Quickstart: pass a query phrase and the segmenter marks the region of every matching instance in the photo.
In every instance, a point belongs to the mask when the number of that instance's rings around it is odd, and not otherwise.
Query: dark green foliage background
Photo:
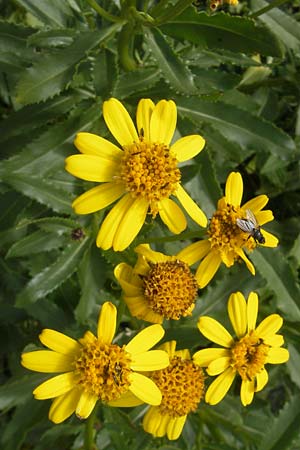
[[[198,227],[190,221],[188,231],[181,236],[172,236],[158,222],[147,224],[131,247],[121,254],[97,249],[94,240],[104,213],[77,217],[71,207],[72,199],[91,185],[75,179],[64,171],[64,157],[77,152],[72,143],[77,131],[88,131],[110,138],[102,117],[102,102],[114,95],[134,114],[139,98],[173,98],[178,106],[178,130],[181,134],[200,133],[207,141],[204,151],[182,169],[183,184],[210,218],[223,191],[226,178],[231,170],[240,170],[244,180],[244,201],[260,193],[268,194],[275,219],[267,228],[281,239],[278,249],[258,249],[250,256],[258,271],[254,278],[243,265],[220,270],[212,283],[201,291],[192,318],[164,324],[167,339],[176,339],[180,348],[196,349],[205,342],[196,327],[198,315],[208,314],[228,325],[226,314],[227,300],[231,292],[240,290],[246,295],[254,289],[260,296],[260,319],[276,311],[284,317],[283,335],[291,356],[288,364],[270,367],[270,382],[247,409],[240,405],[238,382],[216,408],[201,403],[198,411],[190,416],[179,440],[155,439],[143,432],[140,422],[145,406],[129,409],[99,407],[94,435],[95,448],[110,450],[129,449],[254,450],[296,450],[300,448],[300,297],[299,280],[300,258],[300,82],[300,1],[289,1],[262,14],[254,14],[270,4],[262,0],[241,3],[236,7],[225,6],[213,14],[203,1],[191,6],[188,1],[120,1],[98,1],[99,5],[116,19],[102,18],[91,5],[97,2],[80,0],[17,0],[0,2],[0,95],[1,99],[0,228],[1,268],[0,327],[1,375],[0,400],[1,418],[0,447],[4,450],[84,449],[85,423],[73,417],[61,425],[53,425],[47,418],[49,403],[32,400],[32,390],[45,376],[28,372],[20,366],[20,352],[38,345],[38,335],[43,328],[53,328],[78,338],[88,328],[95,330],[99,306],[109,299],[119,308],[119,343],[146,324],[131,318],[120,298],[121,291],[113,277],[113,267],[120,261],[135,262],[134,247],[139,242],[151,242],[156,249],[172,254],[190,242],[187,233],[198,232]],[[77,239],[79,228],[84,236]]]

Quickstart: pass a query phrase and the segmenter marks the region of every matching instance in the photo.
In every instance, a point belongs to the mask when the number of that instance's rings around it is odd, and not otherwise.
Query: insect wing
[[[248,221],[252,223],[254,229],[255,228],[259,228],[259,225],[255,216],[251,210],[249,209],[247,209],[246,212],[246,217]]]
[[[247,233],[251,234],[253,233],[253,229],[255,228],[253,224],[247,219],[237,219],[236,222],[239,228],[243,231]]]

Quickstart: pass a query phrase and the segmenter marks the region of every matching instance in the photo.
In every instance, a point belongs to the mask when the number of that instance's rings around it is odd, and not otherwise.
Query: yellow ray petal
[[[103,158],[93,155],[87,155],[82,154],[78,155],[72,155],[66,158],[65,163],[65,169],[71,174],[81,179],[89,181],[100,182],[107,182],[112,181],[114,176],[118,174],[119,168],[119,164]]]
[[[275,335],[268,336],[268,337],[264,339],[264,343],[272,347],[281,347],[284,343],[284,339],[282,335],[274,334]]]
[[[141,278],[135,273],[132,267],[125,263],[121,263],[116,266],[114,270],[114,274],[119,283],[124,291],[126,296],[137,296],[142,295],[143,291],[143,282]]]
[[[221,258],[218,252],[210,251],[205,257],[202,261],[197,269],[195,276],[197,281],[200,288],[204,288],[211,280],[214,276],[218,269],[221,263]]]
[[[115,145],[109,141],[97,135],[91,133],[83,132],[79,132],[75,137],[74,144],[80,152],[84,154],[95,155],[106,159],[110,159],[117,162],[120,161],[123,155],[123,151]]]
[[[68,355],[48,350],[42,350],[22,354],[21,364],[25,367],[29,369],[34,371],[47,373],[64,372],[72,371],[74,368],[74,354]]]
[[[136,117],[138,133],[142,135],[144,138],[146,142],[150,142],[150,122],[153,110],[154,110],[155,105],[152,100],[147,98],[148,99],[141,99],[138,104]],[[140,131],[142,130],[143,132]]]
[[[132,393],[137,397],[142,400],[142,401],[151,405],[158,405],[161,403],[162,395],[159,389],[153,381],[149,378],[137,372],[133,372],[130,376],[131,383],[129,388]]]
[[[114,251],[122,251],[126,249],[132,242],[138,234],[143,225],[145,221],[149,205],[149,201],[143,198],[139,198],[134,200],[129,210],[127,210],[123,216],[114,236],[113,243],[113,247]]]
[[[240,205],[242,199],[243,191],[243,181],[241,176],[239,172],[231,172],[228,177],[226,182],[225,191],[226,202],[231,205],[235,207],[241,206]]]
[[[44,382],[37,387],[33,392],[35,398],[41,400],[52,398],[63,395],[67,392],[76,387],[76,382],[77,380],[74,372],[68,372],[54,377]]]
[[[159,214],[162,220],[172,233],[177,234],[181,232],[186,228],[187,224],[186,219],[182,211],[178,205],[174,201],[169,198],[165,198],[159,202]]]
[[[243,406],[245,406],[249,405],[252,401],[254,396],[255,388],[254,381],[243,380],[241,386],[240,395]]]
[[[227,348],[230,348],[234,342],[233,338],[225,328],[219,322],[212,318],[207,316],[201,316],[198,321],[198,327],[201,333],[209,340],[215,343],[223,346]]]
[[[192,199],[183,188],[180,184],[178,187],[175,193],[175,195],[178,199],[189,216],[198,224],[203,227],[207,227],[207,219],[204,213],[199,207]]]
[[[265,239],[265,244],[263,244],[263,246],[273,248],[277,247],[279,242],[278,238],[272,234],[268,232],[264,229],[261,229],[261,231]]]
[[[80,389],[72,389],[72,390],[54,399],[51,405],[49,412],[49,419],[56,424],[61,423],[73,414],[75,410],[79,400],[81,393]]]
[[[76,214],[89,214],[100,210],[110,205],[125,193],[124,186],[120,184],[116,184],[114,181],[110,183],[105,183],[95,187],[87,191],[78,197],[73,201],[72,206]]]
[[[166,435],[169,422],[171,418],[166,414],[161,414],[160,416],[160,420],[159,425],[156,432],[155,436],[158,437],[162,437]]]
[[[287,349],[283,348],[273,347],[272,349],[272,346],[269,350],[268,355],[266,361],[266,363],[275,364],[279,364],[287,362],[289,359],[289,353]]]
[[[171,417],[167,426],[167,435],[169,440],[174,440],[178,439],[182,431],[186,421],[187,415],[182,416],[173,418],[172,419]]]
[[[264,339],[276,333],[281,327],[283,323],[283,321],[282,317],[277,314],[272,314],[268,316],[257,326],[256,330],[256,334],[261,338]]]
[[[199,135],[188,135],[177,140],[171,147],[171,151],[179,162],[183,162],[188,160],[192,158],[202,151],[205,145],[205,140]]]
[[[175,131],[177,119],[177,111],[176,104],[171,100],[161,100],[156,104],[151,117],[150,126],[150,138],[151,142],[162,143],[168,146],[170,143]]]
[[[47,347],[59,353],[66,354],[73,354],[80,350],[81,346],[77,341],[69,337],[64,334],[54,330],[50,329],[43,329],[39,337],[40,341]]]
[[[231,386],[236,374],[236,370],[230,367],[229,367],[212,382],[207,391],[205,397],[205,401],[210,404],[214,405],[220,402],[224,398],[228,391]]]
[[[198,351],[193,355],[193,359],[195,363],[201,367],[207,367],[210,363],[216,359],[221,358],[226,356],[230,356],[230,350],[222,348],[206,348],[208,349],[203,349]]]
[[[249,332],[255,329],[258,311],[258,297],[256,293],[254,292],[250,292],[247,302],[247,331]]]
[[[97,402],[98,398],[97,396],[91,393],[84,391],[83,391],[79,399],[76,409],[76,414],[80,419],[84,419],[88,417],[90,417],[89,416],[93,410]]]
[[[147,411],[143,419],[143,427],[145,431],[151,434],[156,437],[160,437],[164,436],[165,432],[165,430],[163,430],[163,434],[159,436],[158,436],[157,432],[160,427],[161,422],[163,418],[159,411],[159,407],[151,406]]]
[[[132,316],[140,319],[149,321],[155,323],[162,323],[162,316],[159,315],[154,313],[150,310],[149,305],[147,301],[144,296],[130,297],[124,296],[124,301],[125,301]],[[159,320],[149,320],[148,315],[148,313],[150,313],[150,317],[151,319],[155,319],[157,318]]]
[[[266,204],[268,203],[269,199],[266,195],[262,194],[264,195],[259,195],[248,201],[244,204],[243,203],[242,208],[243,210],[250,209],[253,213],[256,216],[259,211],[263,209]]]
[[[203,258],[203,257],[207,255],[207,254],[211,248],[211,246],[210,241],[206,240],[201,240],[189,245],[181,250],[177,255],[178,259],[179,259],[187,263],[188,265],[192,265]]]
[[[253,265],[249,259],[247,257],[244,252],[242,248],[240,248],[236,247],[235,250],[236,252],[245,263],[248,269],[252,275],[255,275],[255,269]]]
[[[226,357],[221,357],[216,359],[210,363],[207,369],[207,371],[208,375],[213,376],[218,375],[226,370],[230,365],[231,360],[231,356],[224,356]]]
[[[116,328],[117,310],[115,306],[110,302],[105,302],[102,306],[99,316],[97,333],[98,339],[107,344],[111,343],[115,334]]]
[[[137,406],[143,404],[143,401],[136,397],[132,392],[128,391],[127,391],[119,398],[115,400],[108,402],[109,407],[110,406],[117,407],[132,407]]]
[[[171,359],[175,356],[176,348],[176,341],[174,340],[170,341],[165,342],[159,346],[160,349],[166,351],[169,356]]]
[[[237,292],[232,294],[231,293],[228,303],[228,312],[230,320],[237,337],[239,338],[243,337],[246,333],[247,329],[247,308],[245,299],[241,292]]]
[[[152,350],[134,355],[133,359],[130,365],[131,369],[137,371],[151,371],[163,369],[169,365],[169,357],[166,351],[160,350]]]
[[[264,388],[268,381],[268,373],[264,367],[256,376],[256,385],[255,392],[259,392],[260,391]]]
[[[273,220],[274,218],[273,214],[271,210],[264,210],[256,213],[255,216],[257,220],[257,221],[261,226]]]
[[[112,98],[103,103],[103,116],[107,126],[112,134],[119,143],[123,146],[131,144],[138,141],[139,139],[138,135],[133,122],[130,116],[124,106],[116,98]]]
[[[165,331],[161,325],[156,324],[148,327],[139,332],[126,346],[126,351],[134,357],[138,354],[147,351],[160,341],[159,340],[164,336]]]
[[[149,261],[154,264],[157,263],[168,261],[172,258],[168,256],[163,254],[163,253],[152,250],[149,244],[141,244],[134,249],[134,250],[137,254],[142,255]]]
[[[161,315],[152,311],[152,310],[148,308],[145,312],[143,316],[143,320],[154,324],[162,324],[164,319],[165,318]],[[137,317],[139,317],[138,315]]]

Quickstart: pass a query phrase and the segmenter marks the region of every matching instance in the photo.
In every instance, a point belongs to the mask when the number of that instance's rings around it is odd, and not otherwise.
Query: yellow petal
[[[118,407],[132,407],[137,406],[143,404],[143,401],[136,397],[132,392],[128,391],[126,391],[121,397],[115,400],[113,400],[109,402],[108,403],[109,406]]]
[[[74,372],[68,372],[54,377],[44,382],[37,387],[33,392],[35,398],[41,400],[57,397],[62,395],[69,391],[75,387],[77,383],[77,379]]]
[[[169,198],[166,198],[159,201],[159,214],[162,220],[172,233],[177,234],[181,233],[185,229],[187,225],[186,219],[182,211],[178,205],[174,201]]]
[[[123,146],[131,144],[138,141],[139,139],[138,135],[133,122],[130,116],[124,106],[116,98],[112,98],[103,103],[103,116],[107,126],[112,134],[119,143]]]
[[[91,393],[84,391],[83,391],[79,399],[76,409],[76,414],[80,419],[84,419],[88,417],[90,417],[89,416],[93,410],[97,402],[98,398],[97,396]]]
[[[149,261],[153,264],[168,261],[172,258],[163,254],[163,253],[152,250],[150,246],[147,244],[141,244],[134,249],[134,250],[137,254],[142,255]]]
[[[247,321],[248,325],[247,330],[248,332],[255,329],[258,311],[258,297],[256,293],[254,292],[250,292],[247,303]]]
[[[268,381],[268,373],[264,367],[256,376],[256,383],[255,392],[259,392],[260,391],[264,388]]]
[[[91,133],[83,132],[79,132],[76,136],[74,143],[77,148],[80,152],[84,154],[95,155],[106,159],[110,159],[117,162],[120,162],[124,152],[115,145],[109,141],[97,135]]]
[[[149,206],[148,200],[143,198],[139,198],[134,200],[129,210],[127,210],[123,216],[114,236],[113,243],[113,247],[114,251],[122,251],[126,249],[132,242],[138,234],[143,225],[144,224]]]
[[[161,325],[155,324],[145,328],[136,335],[126,346],[126,351],[135,357],[138,354],[147,351],[160,341],[159,340],[164,336],[165,331]]]
[[[72,371],[74,368],[74,354],[68,355],[48,350],[41,350],[22,354],[21,364],[25,367],[29,369],[34,371],[47,373],[64,372]]]
[[[271,210],[264,210],[256,213],[255,218],[256,216],[257,221],[261,226],[273,220],[274,218],[273,214]]]
[[[173,418],[170,418],[167,427],[167,435],[169,440],[174,440],[178,439],[182,431],[186,421],[187,415],[182,416]]]
[[[159,408],[154,406],[151,406],[147,411],[143,419],[143,427],[145,431],[151,434],[156,437],[161,437],[165,435],[166,431],[165,429],[161,430],[161,421],[163,420],[163,416],[159,413]],[[157,433],[160,428],[162,434],[158,435]]]
[[[249,405],[252,401],[254,396],[255,388],[254,381],[244,380],[243,379],[241,386],[240,395],[243,406],[245,406]]]
[[[211,280],[214,276],[218,269],[221,263],[221,258],[218,252],[210,251],[205,257],[202,261],[197,269],[195,276],[197,281],[200,288],[204,288]]]
[[[64,334],[54,330],[50,329],[44,329],[39,336],[40,341],[47,347],[59,353],[66,354],[71,354],[75,353],[80,350],[81,346],[77,341],[69,337]]]
[[[228,312],[230,320],[236,335],[239,338],[243,337],[247,331],[247,308],[245,299],[241,292],[236,292],[231,295],[228,302]]]
[[[211,247],[210,241],[206,240],[200,240],[184,248],[177,255],[178,259],[179,259],[185,262],[190,266],[200,260],[205,256],[206,256],[209,251]]]
[[[129,387],[130,391],[137,397],[142,400],[142,401],[151,405],[159,405],[162,399],[162,395],[159,389],[153,381],[149,378],[141,374],[136,372],[131,372],[130,379],[131,383]]]
[[[221,357],[216,359],[210,363],[207,369],[207,371],[208,375],[213,376],[218,375],[223,372],[230,366],[231,360],[232,359],[231,356],[224,356],[226,357]]]
[[[174,195],[176,196],[189,216],[198,224],[203,227],[207,227],[207,219],[204,213],[192,199],[183,188],[180,184],[178,187]]]
[[[241,176],[240,173],[236,172],[231,172],[227,179],[225,188],[225,192],[226,202],[231,205],[235,207],[239,207],[242,199],[243,191],[243,181]]]
[[[275,335],[268,336],[268,337],[264,339],[264,343],[272,347],[281,347],[284,343],[284,339],[282,335],[274,334]]]
[[[147,98],[148,99],[141,99],[138,104],[137,111],[137,125],[138,133],[143,136],[146,142],[150,142],[150,122],[153,110],[154,110],[155,105],[152,100]]]
[[[176,348],[176,341],[174,340],[170,341],[165,342],[159,346],[160,349],[166,351],[170,358],[171,359],[175,356]],[[189,357],[188,359],[190,359]]]
[[[258,212],[262,210],[267,203],[268,203],[269,199],[266,195],[259,195],[248,201],[244,204],[242,205],[242,209],[246,211],[248,209],[250,209],[253,213],[256,216]]]
[[[161,100],[156,104],[151,117],[150,126],[150,138],[151,142],[162,143],[168,146],[171,141],[175,131],[177,119],[177,111],[176,104],[171,100]]]
[[[137,371],[151,371],[163,369],[169,365],[169,357],[166,351],[160,350],[152,350],[134,355],[131,363],[130,364],[131,369]]]
[[[121,263],[116,266],[114,270],[114,274],[116,278],[121,286],[126,296],[134,297],[139,296],[143,294],[143,282],[141,278],[135,273],[132,267],[125,263]]]
[[[215,343],[223,346],[227,348],[230,348],[234,342],[233,338],[225,328],[219,322],[212,318],[207,316],[201,316],[198,321],[198,327],[201,333],[209,340]]]
[[[244,252],[242,248],[240,248],[236,247],[235,251],[246,264],[246,265],[248,269],[252,275],[255,275],[255,269],[253,265],[249,259],[247,257]]]
[[[261,245],[263,246],[273,248],[277,247],[279,242],[278,238],[272,234],[263,229],[261,229],[261,231],[265,239],[265,244]]]
[[[116,184],[114,181],[110,183],[105,183],[95,187],[89,190],[78,197],[73,201],[72,206],[76,214],[89,214],[103,209],[111,204],[115,201],[125,193],[124,186],[120,184]]]
[[[214,405],[220,402],[224,398],[228,391],[231,386],[236,374],[236,370],[230,367],[229,367],[212,382],[207,391],[205,397],[205,401],[210,404]]]
[[[171,151],[179,162],[183,162],[188,160],[192,158],[202,151],[205,145],[205,140],[199,135],[189,135],[184,137],[183,137],[176,141],[171,147]]]
[[[277,314],[272,314],[268,316],[258,325],[256,329],[256,333],[260,338],[264,339],[271,335],[275,334],[281,327],[283,323],[283,321],[282,317]]]
[[[279,364],[287,362],[289,359],[289,353],[287,349],[283,348],[271,347],[269,350],[268,355],[266,361],[266,363],[275,364]]]
[[[227,349],[221,348],[206,348],[208,349],[203,349],[198,351],[193,355],[193,359],[195,363],[201,367],[207,367],[210,363],[216,359],[221,358],[226,356],[230,356],[231,352]]]
[[[68,392],[54,399],[51,405],[49,412],[49,419],[56,424],[61,423],[73,414],[75,410],[79,400],[81,393],[80,389],[73,389]]]
[[[107,344],[111,343],[115,334],[116,328],[117,310],[115,306],[110,302],[105,302],[102,306],[99,317],[98,324],[98,329],[97,331],[98,339]]]
[[[71,174],[81,179],[89,181],[100,182],[105,182],[112,181],[114,176],[118,175],[119,169],[119,164],[94,155],[87,155],[81,154],[79,155],[72,155],[66,158],[65,163],[65,169]]]
[[[140,319],[145,320],[148,313],[150,311],[148,302],[147,301],[144,297],[145,296],[139,295],[141,296],[131,297],[124,296],[124,300],[132,316]],[[160,323],[162,322],[161,317],[159,314],[160,321],[156,321],[153,323]]]

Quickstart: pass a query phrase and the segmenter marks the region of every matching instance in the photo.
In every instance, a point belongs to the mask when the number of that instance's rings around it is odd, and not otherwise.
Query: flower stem
[[[96,416],[97,406],[96,404],[92,412],[86,421],[85,425],[84,440],[84,450],[95,450],[96,448],[94,444],[94,434],[95,436],[94,429],[94,425]]]
[[[269,4],[268,5],[253,13],[248,17],[252,18],[256,18],[272,9],[277,7],[283,4],[289,0],[275,0]]]
[[[122,29],[118,37],[118,45],[119,57],[123,67],[127,71],[131,71],[136,69],[137,65],[133,57],[132,52],[132,44],[134,37],[134,32],[132,23],[127,23]]]
[[[86,0],[89,5],[102,17],[107,20],[111,22],[123,22],[123,19],[117,16],[115,16],[109,13],[105,10],[94,0]]]

